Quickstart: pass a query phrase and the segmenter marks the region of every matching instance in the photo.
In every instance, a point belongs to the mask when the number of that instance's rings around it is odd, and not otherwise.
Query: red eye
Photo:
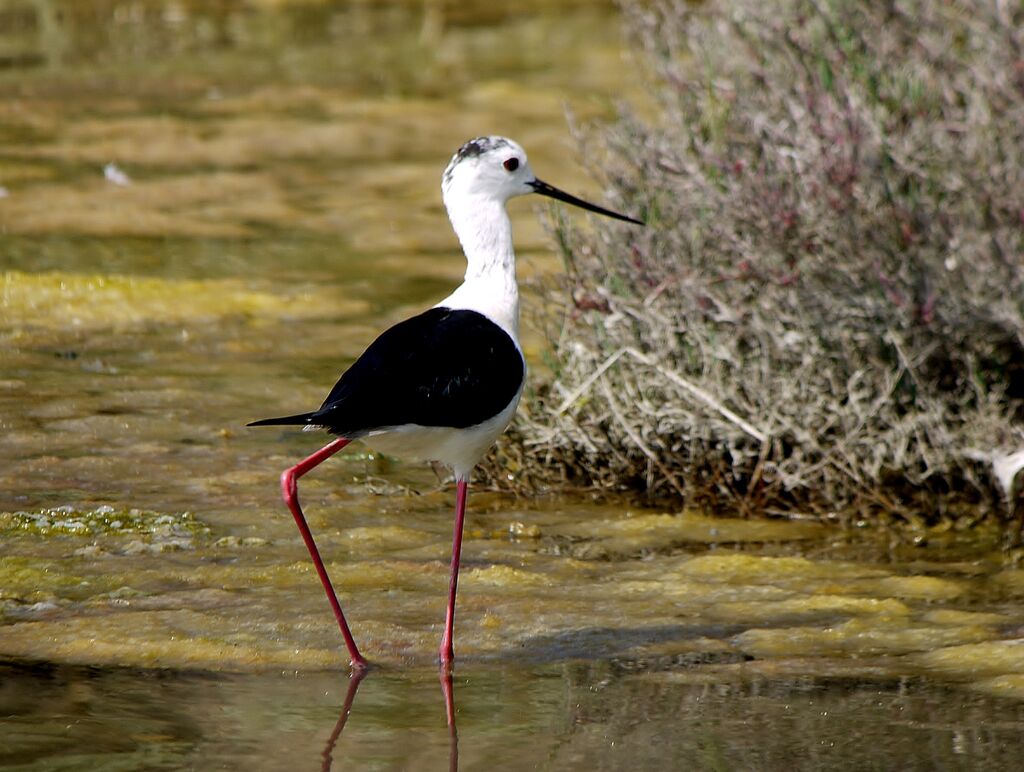
[[[506,170],[510,172],[513,172],[518,169],[519,165],[519,160],[515,156],[504,161],[503,165]]]

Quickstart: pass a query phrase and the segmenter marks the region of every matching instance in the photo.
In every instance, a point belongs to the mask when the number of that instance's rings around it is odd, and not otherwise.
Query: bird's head
[[[641,221],[597,206],[562,191],[538,179],[531,169],[526,153],[518,143],[500,136],[485,136],[470,140],[461,146],[449,163],[442,176],[442,192],[444,200],[450,211],[453,204],[483,199],[505,204],[512,197],[534,193],[553,198],[602,215],[641,225]]]
[[[488,136],[469,140],[458,149],[445,170],[442,179],[442,191],[446,200],[456,197],[476,198],[481,197],[496,200],[503,203],[512,197],[534,192],[528,183],[536,178],[529,165],[525,151],[518,143],[504,137]]]

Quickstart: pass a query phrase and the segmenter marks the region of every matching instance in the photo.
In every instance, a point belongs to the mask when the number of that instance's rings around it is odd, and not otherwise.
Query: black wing
[[[341,377],[318,411],[258,423],[289,423],[319,425],[340,436],[358,437],[376,429],[405,424],[462,428],[481,423],[503,411],[519,390],[525,374],[525,362],[509,334],[479,312],[436,307],[398,324],[381,334]]]

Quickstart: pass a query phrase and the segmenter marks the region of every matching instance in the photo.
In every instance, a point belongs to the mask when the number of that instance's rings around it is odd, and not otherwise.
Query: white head
[[[454,206],[472,201],[479,202],[483,200],[503,204],[513,197],[533,193],[551,197],[606,216],[638,224],[642,222],[589,203],[542,182],[533,173],[524,150],[518,143],[500,136],[486,136],[473,139],[462,145],[452,158],[442,176],[442,195],[450,213]]]
[[[442,192],[446,203],[457,198],[486,198],[503,203],[513,197],[534,192],[530,184],[535,178],[522,147],[513,141],[502,137],[491,136],[473,139],[462,145],[452,158],[444,172],[442,179]]]

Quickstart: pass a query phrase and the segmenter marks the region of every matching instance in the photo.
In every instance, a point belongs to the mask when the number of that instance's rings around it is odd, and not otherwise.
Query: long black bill
[[[538,179],[528,183],[536,193],[609,217],[623,221],[641,225],[645,225],[642,221],[601,207],[573,196]]]

